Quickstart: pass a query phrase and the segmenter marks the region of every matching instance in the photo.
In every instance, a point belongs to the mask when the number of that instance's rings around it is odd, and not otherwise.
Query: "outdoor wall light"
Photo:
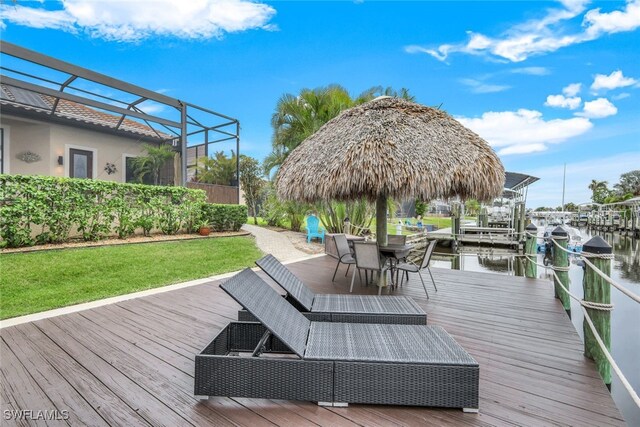
[[[63,156],[58,156],[57,160],[58,164],[59,165],[63,165]]]

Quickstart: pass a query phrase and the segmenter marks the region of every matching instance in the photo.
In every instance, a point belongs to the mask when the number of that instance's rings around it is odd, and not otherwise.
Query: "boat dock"
[[[453,241],[464,244],[481,245],[486,245],[500,247],[518,248],[520,242],[514,228],[464,226],[460,226],[460,234],[454,234],[451,227],[424,233],[417,236],[425,236],[429,239],[434,239],[445,242],[449,241]]]
[[[236,319],[239,306],[218,287],[218,281],[124,301],[87,310],[4,328],[0,332],[3,410],[67,410],[68,420],[41,424],[177,426],[234,425],[268,426],[279,425],[386,426],[390,425],[505,426],[573,425],[590,426],[625,425],[623,419],[596,370],[594,362],[584,357],[581,340],[554,293],[551,281],[492,274],[432,268],[439,292],[429,289],[431,299],[427,299],[417,276],[394,293],[413,297],[428,314],[428,324],[443,326],[480,364],[480,413],[472,414],[452,409],[363,405],[351,405],[346,408],[319,407],[315,403],[243,398],[213,397],[206,401],[197,401],[193,395],[194,356],[229,322]],[[287,266],[317,293],[347,293],[351,277],[344,276],[344,266],[340,268],[336,283],[330,282],[336,260],[327,255],[291,264]],[[355,293],[376,294],[376,287],[356,286]],[[21,425],[11,420],[3,420],[4,425]]]

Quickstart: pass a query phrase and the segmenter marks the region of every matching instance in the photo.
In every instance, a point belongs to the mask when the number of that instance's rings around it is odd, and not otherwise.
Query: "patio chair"
[[[267,255],[255,262],[268,276],[287,292],[285,299],[306,317],[314,321],[367,323],[419,324],[423,325],[427,324],[427,315],[423,310],[412,298],[404,296],[349,295],[337,294],[315,294],[284,265],[271,255]],[[239,310],[238,315],[238,321],[256,321],[255,317],[245,310]]]
[[[386,263],[380,255],[378,244],[375,242],[354,242],[354,257],[356,261],[356,267],[358,270],[362,269],[367,272],[378,273],[379,277],[381,278],[383,274],[387,274],[388,268]],[[355,270],[354,270],[351,281],[350,292],[352,292],[355,278]],[[381,295],[382,287],[379,283],[378,295]]]
[[[335,281],[335,277],[340,264],[344,264],[348,265],[347,270],[344,275],[347,276],[350,266],[351,265],[355,264],[355,259],[353,258],[349,244],[345,234],[337,234],[333,236],[336,247],[338,256],[338,261],[333,275],[332,282]]]
[[[319,224],[319,219],[315,215],[311,215],[306,218],[307,238],[308,244],[313,238],[317,238],[321,239],[322,243],[324,243],[325,230]]]
[[[195,359],[194,393],[199,399],[215,396],[300,400],[313,401],[326,406],[346,406],[350,403],[425,406],[460,408],[467,412],[478,412],[479,364],[440,326],[312,322],[285,301],[266,283],[250,269],[246,269],[219,286],[258,319],[260,323],[230,322]]]
[[[436,285],[429,267],[429,263],[434,249],[437,242],[437,240],[431,240],[425,249],[420,264],[418,265],[412,262],[406,262],[400,263],[395,267],[399,272],[403,272],[401,284],[404,279],[405,274],[408,282],[409,273],[417,273],[419,276],[428,299],[429,297],[428,292],[422,276],[421,271],[426,268],[430,275],[434,288],[437,293],[437,287]]]

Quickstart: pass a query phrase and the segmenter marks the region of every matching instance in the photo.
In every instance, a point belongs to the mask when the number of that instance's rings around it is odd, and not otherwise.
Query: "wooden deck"
[[[68,420],[52,422],[20,422],[3,420],[2,425],[150,425],[157,426],[290,425],[374,426],[385,425],[570,425],[591,426],[624,425],[622,418],[591,362],[583,357],[580,339],[559,303],[553,296],[551,282],[489,274],[432,269],[440,290],[427,300],[417,278],[396,293],[414,297],[427,312],[429,323],[441,325],[480,363],[480,414],[466,414],[459,410],[382,406],[352,405],[347,408],[323,408],[309,402],[301,402],[217,397],[201,403],[192,396],[194,356],[227,322],[236,318],[237,306],[214,282],[3,329],[0,333],[2,410],[28,410],[49,410],[68,411]],[[345,293],[349,287],[343,273],[335,286],[331,282],[335,259],[324,256],[288,266],[318,293]],[[372,287],[356,287],[361,293],[375,293]]]

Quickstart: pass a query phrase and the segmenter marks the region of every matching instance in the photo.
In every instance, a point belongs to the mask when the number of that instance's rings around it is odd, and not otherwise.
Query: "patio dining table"
[[[382,256],[389,260],[390,264],[391,282],[392,289],[397,286],[398,277],[398,273],[396,269],[397,263],[402,259],[406,258],[410,252],[414,249],[415,245],[409,244],[388,244],[386,245],[379,245],[379,251]],[[396,279],[394,281],[394,274],[396,275]]]

